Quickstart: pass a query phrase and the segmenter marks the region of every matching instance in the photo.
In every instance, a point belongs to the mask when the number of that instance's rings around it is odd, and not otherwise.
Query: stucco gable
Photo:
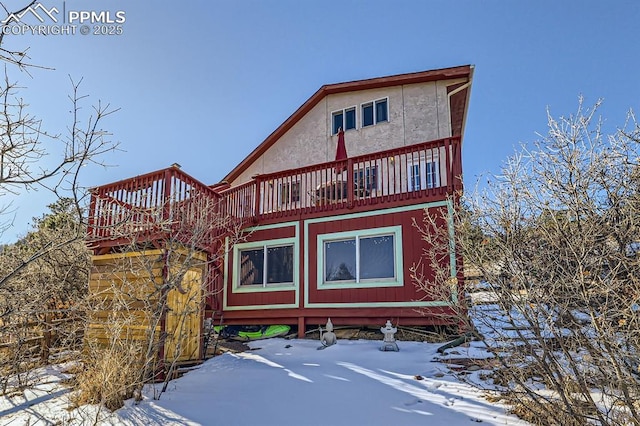
[[[315,93],[229,173],[222,180],[230,183],[246,181],[250,169],[255,170],[256,161],[265,161],[265,154],[269,150],[294,127],[300,124],[304,117],[308,114],[321,109],[325,114],[331,111],[323,111],[328,108],[327,97],[351,92],[368,91],[385,88],[446,80],[454,80],[470,82],[472,78],[473,69],[471,65],[462,66],[369,79],[327,85],[323,86]],[[456,104],[450,113],[458,115],[451,117],[451,133],[460,134],[463,127],[469,88],[457,92],[461,93],[455,97]],[[328,147],[322,145],[321,150],[327,158],[323,161],[331,160],[327,157]]]

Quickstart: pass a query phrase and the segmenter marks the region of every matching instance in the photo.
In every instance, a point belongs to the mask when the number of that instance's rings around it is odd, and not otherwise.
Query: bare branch
[[[594,423],[605,425],[639,424],[640,416],[636,402],[640,396],[640,335],[637,330],[640,325],[640,266],[638,259],[640,240],[640,180],[638,140],[639,128],[631,112],[623,128],[611,135],[605,135],[597,111],[601,101],[587,109],[580,98],[576,113],[556,119],[548,112],[548,133],[507,160],[500,174],[489,180],[485,189],[466,197],[466,205],[455,216],[456,251],[462,255],[466,269],[474,269],[484,281],[469,281],[464,284],[464,292],[477,303],[470,307],[472,315],[459,308],[460,320],[477,329],[503,367],[493,376],[518,413],[536,423],[580,425]],[[421,236],[431,248],[425,252],[423,264],[412,267],[412,278],[428,297],[442,297],[450,292],[446,282],[447,272],[422,273],[421,269],[437,269],[450,244],[444,229],[434,225],[439,218],[430,213],[419,227]],[[551,392],[540,392],[542,386]]]

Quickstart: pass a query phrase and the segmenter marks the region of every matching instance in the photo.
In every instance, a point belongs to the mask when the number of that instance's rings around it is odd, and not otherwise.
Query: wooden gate
[[[165,361],[170,362],[175,361],[179,362],[200,359],[201,334],[202,278],[202,271],[194,268],[186,271],[181,284],[183,291],[175,290],[170,292],[167,297],[168,312],[166,316],[165,329],[166,334],[165,349]]]
[[[93,256],[89,287],[89,293],[92,304],[89,314],[89,324],[85,338],[87,343],[105,346],[113,343],[114,338],[132,345],[152,346],[165,364],[201,360],[203,355],[202,347],[203,281],[207,269],[205,253],[189,251],[185,249],[158,249]]]

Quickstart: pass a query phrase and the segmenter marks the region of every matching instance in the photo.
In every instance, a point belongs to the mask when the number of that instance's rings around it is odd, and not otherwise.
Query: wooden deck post
[[[87,234],[93,238],[98,237],[96,226],[97,215],[96,212],[96,203],[97,191],[93,188],[89,190],[90,194],[90,202],[88,218],[87,230]]]
[[[354,178],[353,159],[349,158],[347,161],[347,180],[346,178],[347,186],[347,208],[352,209],[354,206],[354,190],[355,192]]]
[[[452,148],[451,141],[448,137],[445,141],[445,155],[446,159],[445,162],[446,166],[447,182],[447,193],[450,193],[453,186],[453,181],[454,175],[453,170],[455,162],[455,158],[452,157]]]
[[[254,179],[255,187],[254,198],[255,202],[254,209],[254,219],[258,217],[260,213],[260,195],[261,181],[258,176]]]
[[[453,141],[453,158],[454,158],[452,170],[453,177],[454,181],[454,185],[453,187],[455,191],[462,189],[462,166],[461,145],[461,141],[459,138]]]
[[[162,216],[163,222],[169,221],[171,206],[170,207],[171,200],[171,194],[172,186],[171,188],[172,173],[171,169],[166,169],[164,173],[163,191],[162,204],[163,218]]]

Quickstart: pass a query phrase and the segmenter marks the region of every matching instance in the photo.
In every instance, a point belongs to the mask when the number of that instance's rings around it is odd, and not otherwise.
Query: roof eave
[[[470,79],[473,71],[473,66],[469,65],[417,72],[348,82],[324,85],[319,89],[275,130],[242,161],[221,180],[232,182],[248,167],[252,164],[326,96],[346,92],[367,90],[395,86],[461,78],[466,78]]]

